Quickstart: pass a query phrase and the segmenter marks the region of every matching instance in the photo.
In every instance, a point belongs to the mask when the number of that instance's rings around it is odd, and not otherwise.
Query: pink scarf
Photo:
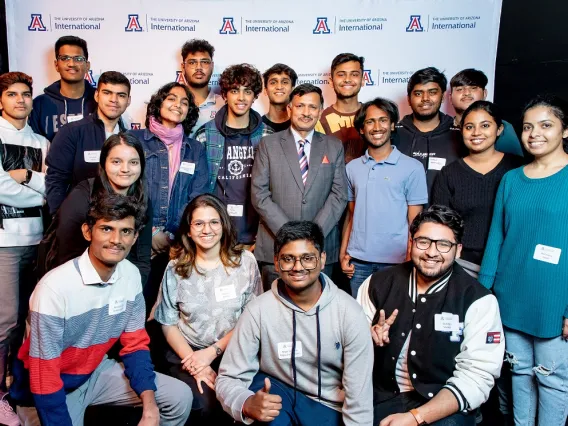
[[[169,170],[169,195],[171,191],[175,177],[180,167],[180,156],[184,133],[183,132],[183,128],[181,124],[176,125],[176,127],[172,129],[166,127],[151,115],[149,122],[149,130],[165,144],[168,150]]]

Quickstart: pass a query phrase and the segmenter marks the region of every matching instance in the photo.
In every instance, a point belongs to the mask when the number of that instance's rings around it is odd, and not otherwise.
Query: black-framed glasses
[[[437,250],[441,253],[448,253],[453,247],[459,244],[446,240],[436,240],[430,239],[426,237],[417,237],[412,239],[417,248],[424,251],[429,249],[432,243],[434,243]]]
[[[310,254],[305,254],[299,257],[287,255],[280,257],[278,261],[279,265],[281,271],[286,272],[290,271],[294,268],[297,261],[299,260],[304,270],[310,271],[316,269],[319,259],[317,256]]]
[[[212,231],[217,231],[222,228],[222,224],[221,220],[217,219],[213,219],[208,222],[200,220],[192,221],[190,224],[195,230],[199,232],[203,230],[206,224],[208,224]]]
[[[185,64],[191,68],[196,68],[200,64],[203,68],[207,68],[211,66],[212,62],[212,61],[207,59],[203,60],[198,60],[192,59],[184,62]]]
[[[85,56],[77,55],[78,56],[60,55],[56,58],[59,60],[63,62],[68,62],[71,60],[78,63],[83,63],[87,60]]]

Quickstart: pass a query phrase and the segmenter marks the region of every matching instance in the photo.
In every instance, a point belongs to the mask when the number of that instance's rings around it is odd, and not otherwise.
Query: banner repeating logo
[[[176,75],[175,82],[183,84],[185,84],[185,79],[183,74],[182,71],[176,71]]]
[[[139,32],[143,31],[143,29],[139,21],[139,14],[129,14],[128,17],[128,22],[126,27],[125,28],[125,32]]]
[[[141,128],[141,123],[131,123],[131,129],[134,130],[140,130]]]
[[[31,14],[31,21],[29,26],[28,27],[28,31],[47,31],[47,30],[42,20],[42,14]]]
[[[219,30],[219,34],[237,34],[237,32],[234,25],[234,18],[232,17],[224,17],[223,19],[223,23],[221,29]]]
[[[314,29],[313,30],[313,34],[330,34],[331,32],[327,22],[328,18],[326,17],[319,17],[318,16],[316,25]]]
[[[85,79],[92,87],[96,87],[96,83],[94,78],[93,76],[93,72],[94,71],[90,70],[85,74]]]
[[[372,74],[371,76],[372,71],[370,70],[364,70],[363,73],[363,81],[365,86],[372,86],[375,84],[372,78]]]
[[[421,15],[411,15],[410,17],[410,21],[407,27],[406,28],[406,32],[422,32],[425,30],[424,29],[421,22]]]

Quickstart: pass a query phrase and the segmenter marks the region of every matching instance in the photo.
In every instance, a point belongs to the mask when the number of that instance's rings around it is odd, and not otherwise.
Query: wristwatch
[[[23,183],[27,185],[31,180],[32,176],[33,175],[32,170],[28,169],[26,172],[26,177]]]
[[[212,345],[216,352],[216,356],[218,357],[224,352],[215,344]]]
[[[414,417],[417,422],[418,426],[427,425],[429,424],[421,417],[421,416],[417,409],[411,409],[410,412]]]

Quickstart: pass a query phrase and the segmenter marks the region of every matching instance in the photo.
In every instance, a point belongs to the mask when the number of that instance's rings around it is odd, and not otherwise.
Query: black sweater
[[[496,194],[501,180],[505,173],[524,164],[523,159],[515,155],[505,154],[503,158],[493,170],[484,175],[473,170],[462,158],[443,168],[437,177],[432,189],[431,198],[431,204],[439,204],[447,206],[457,211],[464,218],[465,226],[462,242],[463,246],[461,258],[479,265],[481,263],[490,228]]]

